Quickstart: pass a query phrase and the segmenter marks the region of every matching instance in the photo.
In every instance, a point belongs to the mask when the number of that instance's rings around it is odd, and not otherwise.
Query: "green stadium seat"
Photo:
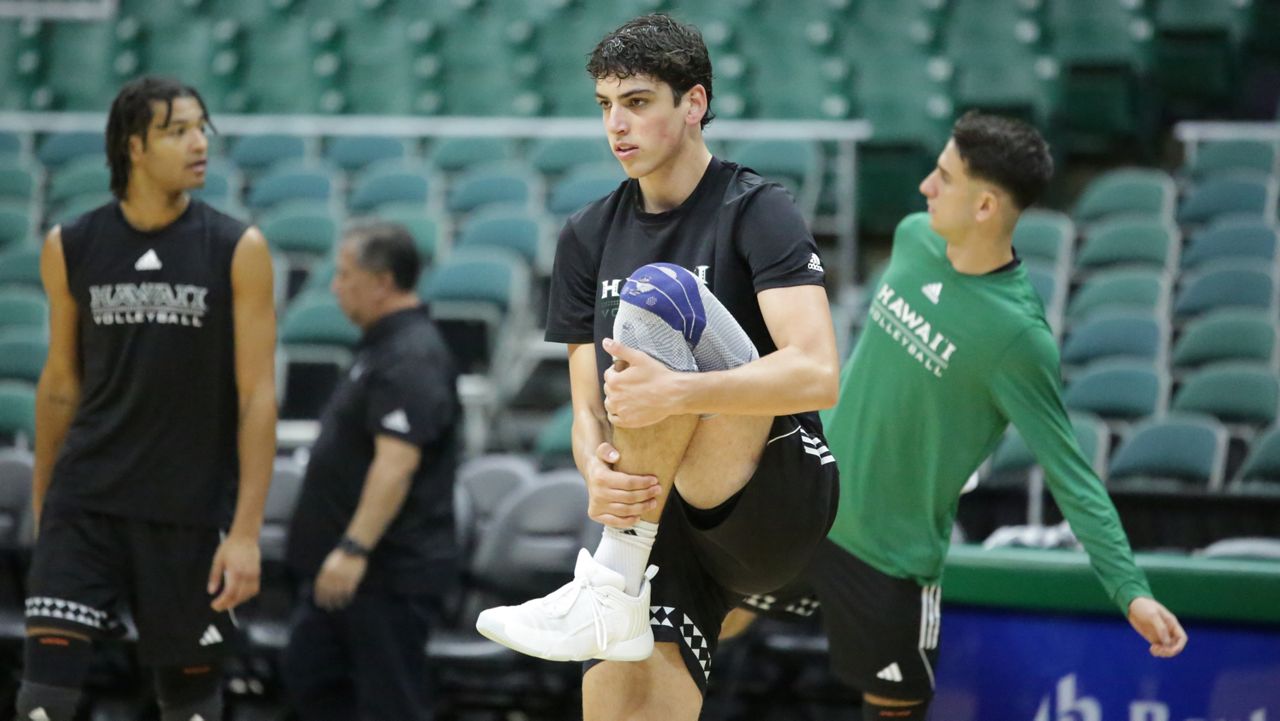
[[[1061,69],[1063,90],[1061,117],[1073,148],[1088,152],[1115,149],[1119,140],[1140,139],[1151,124],[1153,102],[1142,81],[1150,64],[1152,26],[1145,18],[1135,17],[1114,0],[1083,2],[1079,5],[1092,6],[1092,12],[1056,17],[1051,21],[1053,42],[1052,54]],[[1075,8],[1077,3],[1056,3],[1055,7],[1069,6]]]
[[[1272,427],[1252,442],[1237,479],[1243,483],[1264,482],[1280,486],[1280,427]]]
[[[1019,219],[1013,235],[1013,244],[1019,256],[1025,259],[1042,261],[1051,266],[1058,267],[1064,265],[1069,260],[1076,233],[1075,226],[1068,215],[1057,211],[1037,208],[1032,208],[1023,212]]]
[[[447,172],[455,172],[469,167],[514,159],[518,156],[515,142],[508,138],[482,137],[452,137],[442,139],[436,143],[429,154],[429,158],[433,165]]]
[[[1277,333],[1274,319],[1264,310],[1227,308],[1209,312],[1187,324],[1172,349],[1171,362],[1175,371],[1196,368],[1207,364],[1228,360],[1254,361],[1274,367],[1277,359],[1276,349]]]
[[[529,151],[529,161],[533,168],[545,175],[557,175],[568,172],[578,166],[612,162],[612,155],[607,141],[601,138],[545,138],[534,141]]]
[[[68,132],[49,135],[40,142],[37,157],[46,168],[57,168],[72,160],[86,156],[104,157],[105,149],[105,138],[102,132]]]
[[[1061,84],[1058,65],[1050,58],[1037,56],[1033,51],[1018,47],[1009,48],[1002,52],[995,48],[978,45],[979,54],[967,61],[957,60],[956,84],[954,98],[955,105],[962,109],[977,109],[1019,118],[1043,128],[1054,126],[1061,96]]]
[[[141,70],[137,48],[140,26],[138,19],[126,17],[118,21],[52,22],[45,36],[46,46],[43,73],[53,94],[52,104],[58,109],[106,112],[120,83]]]
[[[45,200],[49,205],[58,206],[78,196],[110,192],[110,172],[103,157],[84,157],[65,164],[52,174]]]
[[[245,112],[249,99],[237,79],[244,59],[238,45],[242,27],[238,21],[229,18],[215,19],[193,14],[172,18],[157,17],[168,4],[151,4],[140,15],[146,18],[142,53],[148,72],[175,77],[197,89],[214,118],[221,112]]]
[[[1174,258],[1182,239],[1177,229],[1165,220],[1142,217],[1126,217],[1120,216],[1098,222],[1091,227],[1076,259],[1076,269],[1082,271],[1094,271],[1115,266],[1143,267],[1161,271],[1172,271]]]
[[[34,229],[29,204],[0,201],[0,252],[27,242],[33,237]]]
[[[1054,269],[1050,266],[1040,264],[1028,259],[1024,264],[1029,282],[1039,297],[1045,311],[1046,319],[1057,336],[1061,332],[1063,313],[1064,292],[1067,285],[1066,275],[1064,271]]]
[[[248,197],[248,206],[256,210],[267,209],[285,202],[299,200],[328,201],[332,195],[334,180],[332,174],[323,168],[308,169],[297,166],[283,170],[271,172],[257,179],[250,189]]]
[[[547,210],[555,216],[567,216],[577,211],[589,203],[607,195],[617,189],[626,177],[618,164],[613,162],[606,163],[579,166],[555,183],[548,197]]]
[[[281,321],[279,335],[281,362],[278,370],[283,377],[278,385],[280,396],[280,417],[285,419],[316,418],[339,378],[351,361],[351,349],[360,338],[360,331],[343,313],[336,301],[326,290],[301,295],[286,308]]]
[[[343,136],[335,138],[330,142],[326,156],[330,162],[347,171],[360,171],[374,163],[385,161],[403,161],[407,154],[406,142],[399,138],[380,136]]]
[[[1222,487],[1228,435],[1222,425],[1211,417],[1192,414],[1180,414],[1141,424],[1128,439],[1122,442],[1110,462],[1108,486],[1113,490],[1145,490],[1154,488],[1218,490]],[[1148,479],[1173,482],[1159,485],[1140,482]]]
[[[1277,416],[1277,406],[1280,402],[1280,380],[1274,368],[1265,365],[1235,361],[1230,361],[1206,366],[1186,377],[1174,395],[1171,404],[1171,410],[1197,412],[1214,416],[1224,423],[1263,426],[1273,423]]]
[[[1204,267],[1195,277],[1185,280],[1173,306],[1174,314],[1178,319],[1184,320],[1215,309],[1232,307],[1251,308],[1275,312],[1275,278],[1271,270],[1258,269],[1257,262],[1236,261],[1220,261]]]
[[[332,256],[310,264],[306,269],[306,277],[294,301],[315,298],[330,292],[330,286],[336,274],[336,261]]]
[[[354,184],[348,204],[353,212],[368,213],[386,204],[416,204],[424,209],[430,198],[432,189],[431,172],[423,166],[406,165],[396,160],[373,165],[358,177]]]
[[[27,202],[32,198],[36,185],[35,175],[29,170],[13,161],[0,158],[0,200]]]
[[[275,165],[290,161],[302,160],[306,156],[307,147],[304,139],[297,136],[282,134],[256,134],[239,136],[231,147],[229,158],[236,166],[249,172],[262,172]]]
[[[1207,110],[1217,103],[1230,102],[1238,87],[1240,74],[1239,50],[1246,16],[1239,6],[1244,3],[1220,2],[1200,2],[1196,0],[1162,0],[1157,5],[1155,16],[1155,79],[1167,102],[1194,111]]]
[[[442,63],[438,55],[429,48],[434,35],[438,34],[438,24],[423,19],[403,21],[370,15],[344,23],[341,42],[344,65],[342,91],[346,97],[349,112],[360,114],[380,114],[407,115],[413,113],[435,113],[441,108],[443,98],[431,88],[439,84]]]
[[[1150,314],[1116,312],[1097,314],[1072,329],[1062,345],[1061,360],[1065,366],[1086,366],[1100,359],[1115,358],[1126,358],[1154,362],[1161,359],[1168,340],[1168,327]]]
[[[1183,167],[1186,174],[1199,182],[1216,175],[1241,171],[1252,171],[1270,175],[1277,174],[1277,144],[1273,142],[1241,140],[1205,142],[1195,147],[1194,158]]]
[[[991,457],[991,462],[988,473],[980,484],[985,487],[1023,486],[1027,479],[1027,473],[1038,465],[1034,455],[1015,427],[1010,426],[1005,436]],[[1072,412],[1069,416],[1075,438],[1082,452],[1096,473],[1105,478],[1107,457],[1110,445],[1110,434],[1104,422],[1092,413]]]
[[[38,382],[48,350],[48,342],[43,328],[37,327],[13,328],[0,332],[0,382],[9,381],[20,381],[34,385]]]
[[[1265,219],[1246,215],[1240,216],[1229,215],[1221,218],[1206,228],[1194,234],[1181,256],[1181,265],[1184,270],[1192,270],[1217,261],[1231,259],[1251,259],[1261,264],[1273,262],[1277,257],[1278,232],[1275,226]]]
[[[204,186],[190,191],[191,195],[220,208],[234,207],[239,201],[239,195],[240,181],[237,172],[227,164],[214,160],[207,166]]]
[[[1139,311],[1159,315],[1165,313],[1169,302],[1169,285],[1166,275],[1156,271],[1137,269],[1116,269],[1103,271],[1090,276],[1071,297],[1067,305],[1066,318],[1073,324],[1081,322],[1102,310],[1126,310]]]
[[[1091,223],[1113,214],[1132,214],[1159,219],[1172,219],[1176,200],[1176,187],[1172,179],[1161,170],[1137,168],[1126,168],[1105,173],[1094,179],[1086,188],[1076,204],[1072,214],[1077,223]]]
[[[1261,173],[1241,171],[1230,175],[1216,176],[1193,187],[1179,208],[1178,219],[1180,223],[1189,224],[1208,223],[1219,217],[1229,214],[1251,214],[1262,219],[1275,219],[1277,206],[1277,178]]]
[[[1170,379],[1150,362],[1120,359],[1098,361],[1075,375],[1065,389],[1063,397],[1066,407],[1071,410],[1094,413],[1108,420],[1130,421],[1151,416],[1162,410]]]
[[[824,165],[821,148],[817,143],[802,141],[780,141],[758,140],[743,142],[732,149],[732,159],[742,165],[752,169],[766,178],[780,182],[791,192],[805,217],[812,218],[815,212],[823,175]]]
[[[308,15],[287,15],[256,23],[246,23],[246,32],[243,41],[247,57],[242,77],[243,88],[249,98],[250,108],[255,112],[290,113],[338,112],[344,108],[345,100],[336,87],[342,61],[337,53],[323,46],[336,31],[336,26],[329,19],[316,19]]]
[[[557,409],[543,426],[534,444],[534,453],[540,468],[545,469],[564,467],[572,467],[574,463],[572,440],[573,409],[571,404],[566,404]]]
[[[382,220],[400,224],[406,228],[413,238],[421,259],[424,270],[431,264],[440,252],[446,233],[441,221],[426,211],[421,203],[393,203],[379,206],[375,216]]]
[[[50,216],[50,226],[67,224],[83,214],[115,200],[114,196],[108,192],[77,195],[53,211]]]
[[[18,287],[0,287],[0,330],[7,331],[14,328],[32,328],[42,330],[46,327],[48,320],[48,306],[41,292],[30,288]]]
[[[24,437],[28,446],[34,442],[35,432],[35,389],[21,383],[1,383],[0,388],[0,435],[12,437],[19,436]]]
[[[301,254],[311,256],[325,256],[332,252],[337,241],[339,226],[327,203],[306,200],[284,203],[263,214],[258,223],[272,250],[289,254]]]
[[[0,131],[0,161],[7,157],[14,157],[21,153],[23,149],[23,142],[22,138],[17,132],[11,131]]]
[[[40,250],[36,248],[14,248],[0,254],[0,287],[24,287],[36,290],[41,290],[42,286],[40,274]]]
[[[501,365],[504,349],[510,346],[515,335],[506,325],[509,317],[528,297],[528,270],[522,258],[513,252],[491,246],[470,250],[456,250],[432,268],[418,284],[419,295],[431,305],[433,317],[458,361],[462,373],[486,373]]]
[[[446,207],[451,213],[469,213],[482,207],[498,204],[531,204],[535,196],[540,194],[534,174],[523,164],[507,162],[471,167],[459,174],[452,182]]]
[[[491,207],[478,212],[462,224],[455,243],[455,249],[481,251],[487,248],[504,248],[519,254],[530,267],[540,267],[549,261],[550,249],[544,239],[548,237],[538,220],[522,207]]]

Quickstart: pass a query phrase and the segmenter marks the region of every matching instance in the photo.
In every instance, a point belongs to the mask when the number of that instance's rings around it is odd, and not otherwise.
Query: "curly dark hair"
[[[173,78],[154,76],[142,76],[129,82],[122,87],[111,105],[106,130],[105,149],[111,177],[110,182],[111,191],[118,199],[124,199],[131,169],[129,138],[134,135],[140,135],[145,146],[148,129],[153,119],[152,102],[162,102],[166,104],[165,126],[172,114],[172,103],[175,98],[186,97],[194,98],[200,105],[204,121],[212,127],[207,107],[197,90]]]
[[[966,164],[969,174],[995,184],[1009,193],[1020,211],[1027,208],[1037,200],[1046,188],[1054,172],[1054,165],[1047,142],[1033,126],[1019,120],[971,110],[958,119],[953,127],[952,135],[957,151]]]
[[[712,67],[708,52],[699,30],[694,26],[681,23],[664,14],[649,14],[632,19],[606,35],[593,50],[587,64],[587,72],[597,80],[612,77],[622,79],[642,75],[654,78],[672,87],[676,104],[694,85],[701,85],[706,92],[708,108],[700,124],[704,127],[716,117],[710,107],[712,96]]]

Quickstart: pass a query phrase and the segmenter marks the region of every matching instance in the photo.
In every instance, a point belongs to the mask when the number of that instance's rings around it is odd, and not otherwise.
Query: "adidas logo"
[[[812,253],[807,266],[809,270],[823,273],[824,269],[822,265],[819,257],[816,253]]]
[[[410,426],[407,415],[403,409],[398,409],[381,418],[381,423],[384,428],[401,433],[406,433],[410,432]]]
[[[942,287],[942,282],[937,282],[924,285],[921,289],[921,292],[935,305],[939,303],[940,294]]]
[[[211,624],[207,627],[198,644],[203,647],[221,643],[223,638],[215,626]]]
[[[893,682],[900,682],[904,680],[897,662],[894,662],[879,671],[876,675],[877,678]]]
[[[32,711],[28,716],[29,721],[51,721],[43,706]]]
[[[158,270],[162,269],[162,264],[154,249],[150,249],[134,263],[135,270],[143,271]]]

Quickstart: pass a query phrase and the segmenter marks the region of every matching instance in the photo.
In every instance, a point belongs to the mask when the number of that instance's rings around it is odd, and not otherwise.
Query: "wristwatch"
[[[341,551],[349,555],[360,557],[368,557],[371,551],[371,549],[363,545],[349,536],[344,535],[337,544],[336,549]]]

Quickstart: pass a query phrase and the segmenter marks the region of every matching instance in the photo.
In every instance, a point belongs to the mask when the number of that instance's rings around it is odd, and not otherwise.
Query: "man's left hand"
[[[630,348],[612,339],[604,339],[602,348],[613,357],[616,363],[604,372],[604,405],[610,425],[622,428],[635,428],[653,425],[673,415],[680,415],[679,402],[678,374],[644,352]]]
[[[229,536],[221,542],[214,556],[208,579],[207,592],[212,595],[217,592],[221,584],[221,592],[211,603],[211,609],[220,612],[230,610],[259,593],[260,579],[260,551],[256,539],[234,536]]]
[[[316,605],[323,609],[332,611],[341,609],[348,605],[353,597],[367,569],[367,558],[335,549],[329,553],[316,578],[313,593]]]

